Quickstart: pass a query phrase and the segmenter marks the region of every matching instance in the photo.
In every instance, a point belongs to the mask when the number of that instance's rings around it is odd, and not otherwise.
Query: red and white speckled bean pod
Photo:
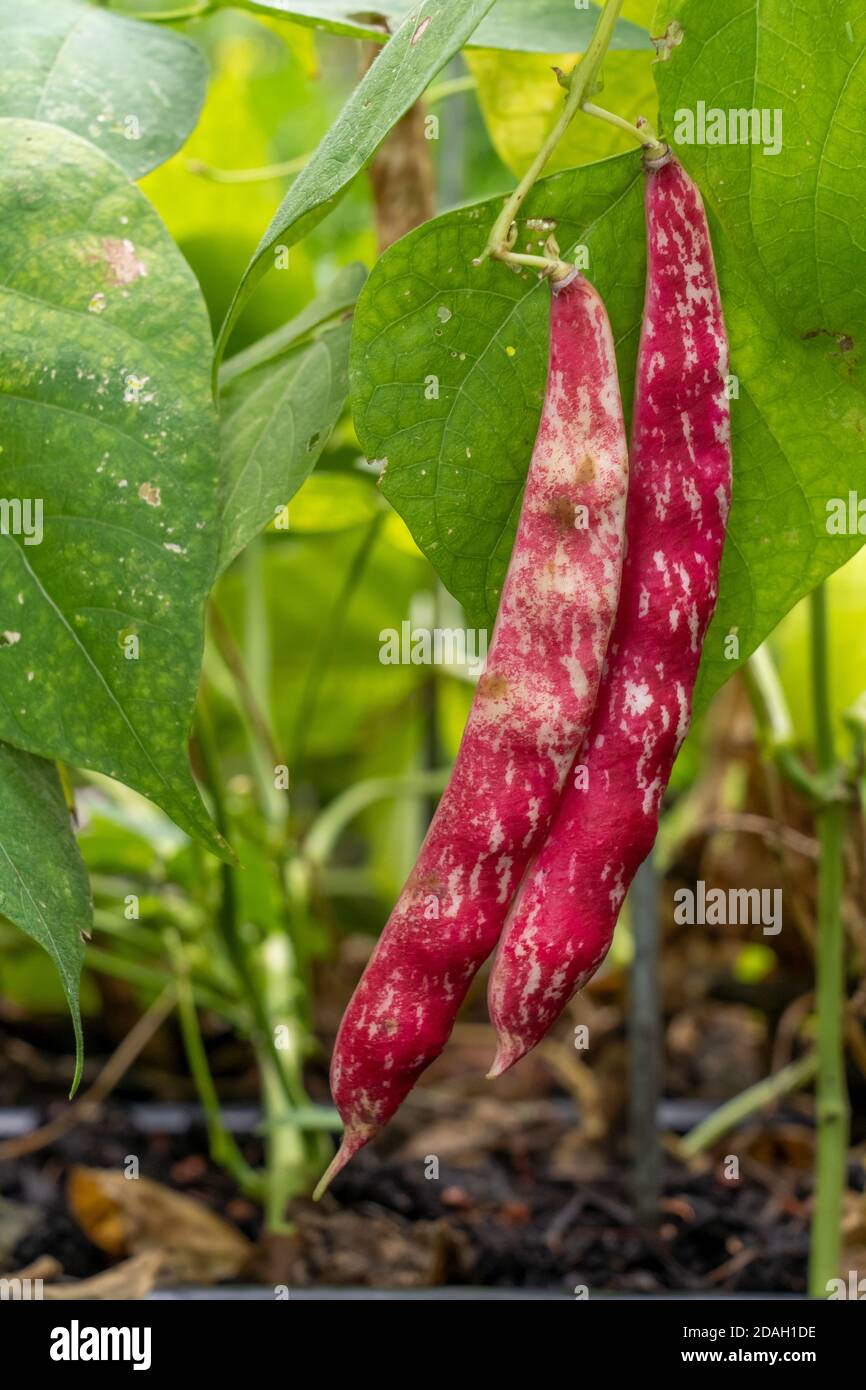
[[[589,727],[618,598],[622,562],[628,461],[612,334],[604,306],[593,286],[576,273],[554,286],[546,399],[526,484],[520,520],[484,674],[479,682],[455,765],[412,872],[344,1015],[332,1057],[331,1092],[346,1126],[342,1146],[317,1191],[388,1121],[423,1071],[441,1052],[472,978],[496,944],[514,891],[530,858],[544,838],[572,761]]]
[[[648,273],[632,435],[625,557],[620,603],[594,719],[545,843],[525,877],[510,912],[491,974],[488,1005],[500,1042],[491,1075],[500,1075],[543,1037],[571,997],[591,977],[607,953],[619,912],[632,878],[654,843],[662,798],[691,717],[691,700],[704,637],[715,607],[731,490],[730,422],[726,387],[728,348],[709,235],[700,193],[678,163],[669,155],[647,162]]]

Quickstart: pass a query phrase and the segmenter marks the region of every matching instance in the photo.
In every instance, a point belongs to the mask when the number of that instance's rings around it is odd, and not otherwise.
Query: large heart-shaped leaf
[[[673,140],[677,156],[697,181],[759,296],[771,303],[782,328],[799,337],[819,333],[852,337],[858,350],[844,365],[863,362],[861,347],[866,324],[866,130],[862,118],[866,97],[866,13],[858,0],[832,0],[824,4],[793,8],[788,0],[730,0],[724,8],[689,0],[675,7],[682,34],[666,61],[655,64],[664,129]],[[756,141],[729,143],[733,113],[734,133],[741,138],[746,111],[756,111],[765,128]],[[726,143],[688,143],[689,136],[708,136],[714,109],[723,112]],[[774,145],[774,127],[780,137],[780,148],[771,154]],[[701,122],[697,103],[703,103],[705,120]]]
[[[500,205],[498,199],[436,219],[390,248],[372,273],[356,309],[350,375],[356,427],[367,454],[388,461],[382,487],[447,585],[477,622],[493,620],[512,544],[523,484],[539,417],[545,376],[548,291],[533,275],[495,264],[473,265]],[[697,700],[700,706],[799,598],[858,549],[863,537],[829,537],[825,527],[827,498],[845,496],[861,479],[866,413],[858,387],[840,367],[835,339],[790,334],[760,297],[751,272],[715,225],[721,284],[741,398],[733,402],[735,483],[719,610],[708,637]],[[540,240],[526,219],[552,218],[562,247],[587,246],[590,277],[605,297],[615,331],[625,407],[628,411],[642,309],[645,262],[641,159],[637,153],[554,176],[538,185],[524,208],[518,245]],[[724,637],[733,631],[739,636],[739,658],[728,659]]]
[[[0,742],[0,913],[18,926],[48,952],[57,967],[69,1005],[75,1031],[77,1063],[73,1089],[77,1086],[82,1061],[82,1035],[79,1004],[79,982],[84,953],[82,934],[92,927],[92,907],[87,874],[78,852],[57,771],[53,765]]]
[[[233,326],[259,280],[274,263],[273,248],[288,249],[324,218],[358,173],[370,162],[382,140],[422,93],[434,75],[454,56],[491,6],[494,0],[427,0],[423,7],[411,12],[365,74],[320,145],[282,201],[241,280],[220,335],[216,353],[219,358]]]
[[[112,157],[134,178],[138,178],[170,157],[183,144],[195,124],[204,99],[207,77],[203,55],[195,44],[180,35],[100,10],[82,0],[45,0],[25,5],[19,0],[0,0],[0,117],[26,117],[64,127],[88,139]]]
[[[29,751],[107,773],[155,800],[187,832],[218,844],[191,777],[185,747],[200,665],[204,600],[213,579],[217,551],[218,439],[208,373],[212,348],[206,311],[193,275],[145,200],[115,163],[79,137],[40,122],[0,119],[0,293],[4,329],[0,342],[0,491],[8,511],[6,533],[0,536],[0,737]]]
[[[382,490],[408,523],[415,539],[476,624],[490,622],[495,614],[513,540],[525,476],[537,429],[546,373],[548,289],[532,272],[516,274],[499,263],[471,264],[483,248],[500,199],[438,217],[392,246],[373,270],[356,308],[350,371],[353,410],[359,438],[369,456],[386,460]],[[641,177],[639,159],[629,156],[552,177],[537,187],[526,207],[526,217],[550,217],[563,249],[579,238],[590,247],[592,276],[608,293],[615,325],[628,344],[639,322],[641,298]],[[524,217],[518,244],[538,249],[547,233],[527,229]]]
[[[476,32],[467,39],[466,46],[526,52],[552,53],[585,48],[600,13],[597,6],[580,7],[570,0],[497,0],[494,9],[480,23]],[[408,15],[417,11],[420,21],[425,9],[415,0],[388,0],[365,7],[354,0],[251,0],[251,8],[280,14],[295,21],[357,38],[381,40],[403,23]],[[639,49],[646,46],[648,36],[636,25],[623,21],[617,25],[611,46],[615,49]]]
[[[658,31],[673,17],[679,25],[665,61],[655,64],[663,126],[680,159],[700,185],[708,207],[741,393],[736,412],[735,509],[724,565],[725,611],[732,627],[737,619],[749,646],[787,610],[860,547],[863,536],[828,534],[827,504],[833,498],[847,499],[849,488],[862,494],[862,462],[866,431],[866,225],[866,136],[860,116],[866,104],[866,14],[855,0],[792,9],[787,0],[732,0],[722,9],[690,0],[676,4],[660,7]],[[699,138],[714,110],[723,114],[727,143],[688,143],[689,135]],[[724,676],[717,644],[709,649],[703,680],[715,686]]]

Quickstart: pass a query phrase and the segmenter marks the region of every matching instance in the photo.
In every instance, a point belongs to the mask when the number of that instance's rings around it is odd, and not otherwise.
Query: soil
[[[559,1289],[656,1293],[663,1291],[804,1293],[808,1247],[808,1175],[778,1181],[772,1149],[783,1144],[789,1162],[797,1128],[806,1147],[810,1136],[796,1116],[779,1116],[776,1139],[762,1133],[756,1154],[740,1143],[741,1180],[727,1179],[718,1164],[697,1173],[670,1161],[665,1168],[659,1224],[643,1230],[634,1217],[629,1170],[600,1154],[574,1149],[575,1117],[561,1101],[501,1105],[487,1100],[466,1108],[463,1124],[449,1120],[454,1159],[433,1148],[440,1123],[435,1114],[419,1115],[431,1098],[423,1095],[404,1127],[415,1136],[389,1156],[365,1150],[337,1180],[320,1207],[301,1199],[292,1205],[295,1237],[261,1244],[254,1278],[297,1286],[415,1287],[446,1284]],[[6,1269],[21,1268],[42,1255],[54,1255],[68,1277],[84,1278],[105,1269],[110,1262],[83,1234],[66,1205],[66,1178],[75,1165],[119,1169],[131,1154],[139,1156],[141,1174],[196,1197],[254,1240],[260,1235],[258,1211],[208,1159],[205,1134],[197,1122],[179,1134],[157,1129],[143,1137],[123,1103],[108,1103],[97,1124],[82,1125],[39,1153],[0,1165],[0,1212],[27,1210],[31,1226],[4,1251],[0,1219],[0,1256]],[[259,1160],[257,1138],[240,1140],[250,1162]]]

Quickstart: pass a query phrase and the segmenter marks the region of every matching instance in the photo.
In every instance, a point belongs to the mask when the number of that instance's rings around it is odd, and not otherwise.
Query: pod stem
[[[651,158],[670,157],[669,149],[645,119],[641,118],[635,125],[617,114],[590,102],[584,102],[581,109],[587,115],[602,120],[629,135],[642,145]]]

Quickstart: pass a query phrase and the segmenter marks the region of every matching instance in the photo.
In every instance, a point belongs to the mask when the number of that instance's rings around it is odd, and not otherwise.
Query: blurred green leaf
[[[283,37],[257,19],[236,11],[222,11],[190,27],[210,66],[209,88],[200,120],[183,150],[141,184],[198,277],[215,327],[224,319],[236,284],[256,247],[261,231],[288,186],[288,178],[270,172],[286,158],[300,157],[316,144],[329,122],[333,102],[339,103],[340,74],[337,70],[327,85],[311,80]],[[272,277],[266,293],[254,297],[234,340],[240,348],[290,320],[316,292],[314,267],[306,248],[297,248],[289,271]],[[245,181],[231,182],[236,174]]]
[[[359,527],[369,522],[383,505],[369,478],[356,474],[318,472],[309,478],[291,507],[290,524],[294,534],[321,534]]]
[[[220,371],[220,387],[225,388],[240,374],[282,355],[290,348],[312,335],[314,331],[332,319],[352,311],[365,281],[367,272],[363,264],[353,263],[343,269],[326,288],[290,321],[231,357],[222,364]]]
[[[163,162],[183,144],[197,120],[205,94],[206,68],[199,48],[187,38],[95,8],[82,0],[39,0],[38,4],[22,4],[20,0],[0,0],[0,117],[26,117],[63,127],[93,142],[136,179]]]
[[[88,881],[71,829],[70,816],[55,766],[0,742],[0,912],[33,939],[49,954],[59,974],[72,1017],[76,1044],[76,1068],[72,1089],[77,1088],[84,1056],[79,1001],[79,984],[84,955],[82,934],[91,931],[92,911]]]
[[[273,668],[269,696],[278,747],[291,751],[299,712],[311,674],[321,682],[313,718],[305,732],[308,757],[334,760],[342,784],[352,775],[343,760],[347,754],[393,737],[394,720],[427,674],[419,667],[384,666],[380,661],[380,630],[398,625],[407,616],[413,594],[430,581],[430,569],[421,556],[396,549],[382,532],[370,555],[363,576],[341,618],[339,641],[333,641],[327,627],[364,533],[357,527],[320,536],[307,536],[290,531],[271,538],[265,549],[267,600]],[[244,601],[242,576],[237,566],[224,574],[218,592],[219,607],[236,632],[241,630]],[[328,642],[328,667],[322,670],[318,656],[324,642]]]
[[[348,391],[348,357],[351,321],[342,321],[280,356],[236,376],[222,393],[223,497],[220,571],[279,513],[284,511],[316,463],[345,404]]]
[[[156,848],[149,840],[126,825],[108,817],[104,814],[93,814],[88,817],[86,824],[79,833],[79,843],[82,855],[89,871],[93,873],[116,873],[145,878],[149,876],[159,864]],[[79,807],[87,803],[83,798],[79,798]]]

